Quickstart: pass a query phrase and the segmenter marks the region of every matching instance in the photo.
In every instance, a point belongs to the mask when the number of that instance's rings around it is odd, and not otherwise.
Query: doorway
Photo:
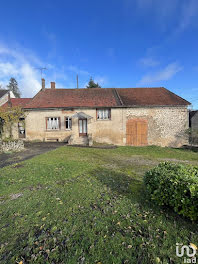
[[[148,145],[148,125],[147,120],[137,119],[132,119],[127,121],[126,132],[126,141],[127,145],[136,146],[144,146]]]
[[[79,119],[79,136],[87,136],[87,119]]]

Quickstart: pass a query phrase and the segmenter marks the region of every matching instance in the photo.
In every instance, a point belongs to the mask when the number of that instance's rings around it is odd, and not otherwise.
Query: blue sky
[[[198,108],[198,0],[168,0],[164,1],[154,0],[102,0],[98,1],[82,0],[65,1],[61,0],[46,0],[12,1],[1,1],[0,32],[0,82],[4,87],[8,82],[9,78],[13,76],[17,79],[24,97],[32,97],[40,88],[40,72],[35,68],[48,67],[44,74],[47,86],[49,86],[50,81],[56,81],[56,86],[60,88],[76,88],[76,74],[78,73],[80,87],[85,87],[91,75],[103,87],[148,87],[163,86],[191,101],[194,108]]]

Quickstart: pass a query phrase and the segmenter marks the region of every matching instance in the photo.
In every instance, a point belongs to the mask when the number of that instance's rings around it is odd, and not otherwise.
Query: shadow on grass
[[[118,172],[114,170],[105,168],[99,168],[93,171],[92,170],[91,175],[95,177],[104,185],[109,188],[114,192],[115,192],[120,195],[126,196],[128,198],[141,202],[142,198],[142,196],[145,196],[145,189],[142,181],[127,175],[126,173]]]
[[[197,153],[198,151],[198,146],[184,145],[182,149],[183,150],[189,150]]]
[[[138,203],[141,209],[144,210],[151,209],[155,215],[163,215],[165,218],[167,220],[173,224],[175,224],[175,221],[178,222],[178,226],[190,226],[192,229],[192,223],[190,220],[183,217],[177,214],[170,208],[164,207],[160,207],[150,200],[148,196],[144,185],[142,181],[135,178],[136,177],[129,176],[125,173],[118,172],[114,170],[110,169],[103,168],[99,168],[91,172],[92,176],[96,177],[103,185],[105,185],[112,190],[112,192],[119,194],[117,195],[122,195],[130,199],[132,203]]]

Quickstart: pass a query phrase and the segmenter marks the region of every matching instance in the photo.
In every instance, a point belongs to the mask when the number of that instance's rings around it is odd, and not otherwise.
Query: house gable
[[[15,98],[15,97],[12,91],[6,90],[0,90],[0,106],[1,106],[7,102],[9,102],[7,101],[11,98]]]

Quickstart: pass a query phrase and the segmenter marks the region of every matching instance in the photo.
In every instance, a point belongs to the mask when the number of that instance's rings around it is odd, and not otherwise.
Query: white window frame
[[[60,117],[47,117],[46,120],[46,130],[49,131],[56,131],[61,129],[61,122]]]
[[[66,116],[65,119],[65,129],[68,130],[72,130],[72,118],[68,116]],[[66,121],[68,120],[69,127],[67,129],[66,125]]]
[[[103,108],[105,109],[97,109],[97,117],[96,115],[97,120],[111,120],[111,109],[107,108]]]

